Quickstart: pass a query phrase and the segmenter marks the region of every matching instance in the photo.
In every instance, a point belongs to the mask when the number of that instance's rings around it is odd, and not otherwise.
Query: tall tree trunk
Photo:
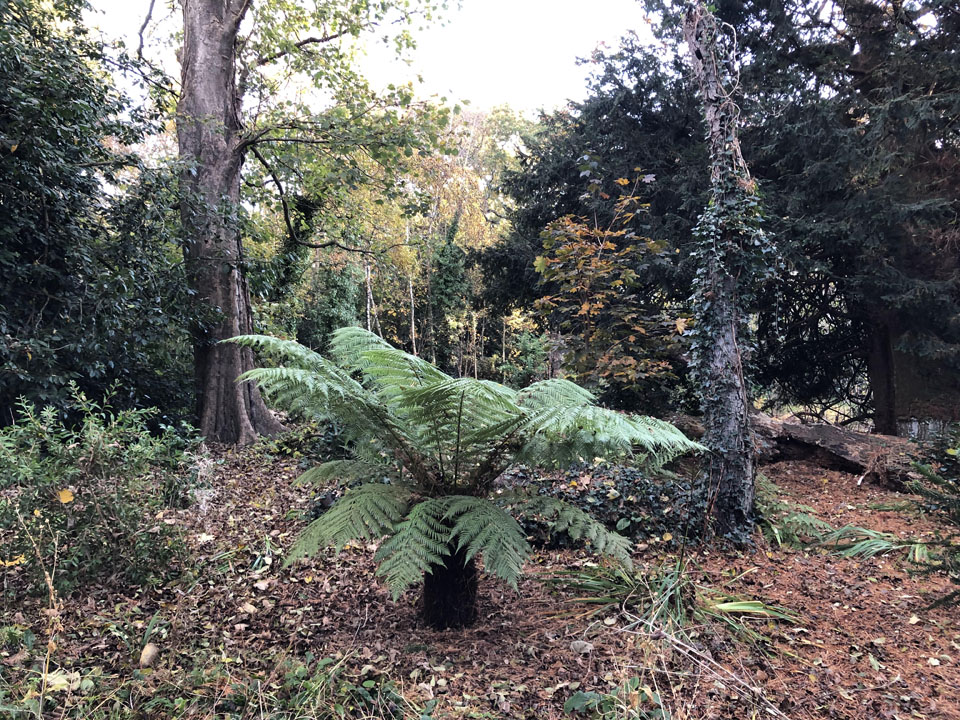
[[[410,337],[412,354],[417,357],[417,339],[415,319],[415,302],[412,276],[408,276],[408,285],[410,308]]]
[[[711,515],[715,532],[741,543],[748,538],[753,522],[755,449],[749,419],[750,408],[741,355],[742,336],[748,325],[742,311],[741,285],[751,281],[744,262],[753,239],[745,229],[749,223],[745,201],[756,191],[740,151],[737,128],[737,109],[723,81],[733,84],[729,69],[735,67],[736,58],[724,58],[724,76],[718,59],[720,27],[710,12],[700,0],[687,11],[684,28],[694,74],[702,97],[711,159],[711,202],[698,224],[701,264],[697,285],[697,340],[694,350],[696,375],[701,388],[706,434],[703,441],[710,451],[709,468],[701,494],[705,522]]]
[[[275,434],[283,426],[269,413],[255,384],[235,382],[240,374],[254,367],[253,351],[230,344],[218,344],[221,340],[252,331],[250,298],[242,267],[243,258],[237,222],[241,168],[243,157],[240,141],[239,104],[235,83],[236,61],[235,45],[238,28],[248,5],[244,0],[183,0],[184,34],[182,53],[182,90],[177,110],[177,129],[180,159],[183,165],[180,183],[181,220],[186,234],[184,253],[190,286],[202,303],[217,314],[212,324],[196,330],[194,340],[197,411],[201,433],[209,440],[227,443],[250,443],[260,434]]]
[[[898,435],[896,383],[896,376],[890,327],[886,322],[876,321],[870,324],[870,346],[868,356],[868,378],[873,397],[875,431],[882,435]]]

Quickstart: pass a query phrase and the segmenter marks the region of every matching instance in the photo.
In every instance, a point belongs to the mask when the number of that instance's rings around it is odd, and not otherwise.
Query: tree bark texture
[[[243,151],[240,134],[239,103],[236,88],[236,42],[238,27],[249,4],[241,0],[183,0],[184,36],[181,59],[182,87],[177,110],[177,129],[181,171],[181,219],[186,237],[184,252],[190,285],[203,305],[217,313],[212,323],[196,331],[194,341],[197,409],[200,431],[208,441],[247,444],[261,434],[274,434],[283,428],[269,412],[255,384],[235,382],[240,374],[255,367],[252,350],[231,344],[218,344],[221,340],[252,331],[251,303],[242,265],[243,257],[237,219]]]
[[[713,530],[718,534],[739,541],[747,536],[753,524],[755,450],[749,420],[750,404],[744,376],[739,333],[747,324],[741,314],[740,285],[743,281],[730,267],[743,251],[741,235],[734,214],[738,200],[755,189],[740,151],[737,132],[738,110],[723,84],[718,58],[719,27],[716,20],[702,2],[696,2],[685,16],[684,31],[694,75],[702,97],[711,161],[712,208],[719,227],[712,230],[713,246],[704,250],[697,323],[701,333],[697,374],[703,398],[705,435],[704,443],[710,450],[705,496],[704,521],[712,520]]]
[[[444,566],[434,566],[431,572],[424,575],[422,602],[422,613],[424,621],[430,626],[437,629],[460,628],[473,624],[477,617],[478,572],[474,559],[466,560],[466,549],[452,548]]]

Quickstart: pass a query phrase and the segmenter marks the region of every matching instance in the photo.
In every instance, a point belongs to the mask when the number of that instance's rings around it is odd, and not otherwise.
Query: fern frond
[[[296,482],[300,484],[324,484],[334,481],[339,484],[365,480],[371,482],[376,482],[386,479],[396,480],[398,475],[395,467],[390,465],[373,463],[362,460],[352,459],[354,460],[339,460],[329,461],[309,469],[299,476]]]
[[[560,378],[554,378],[534,383],[519,391],[517,402],[523,407],[535,410],[561,406],[565,407],[585,405],[595,403],[595,397],[587,390],[568,380]]]
[[[680,431],[668,423],[649,417],[628,415],[587,403],[566,405],[558,403],[539,407],[528,416],[525,428],[532,437],[517,460],[531,464],[544,464],[536,461],[538,457],[550,458],[552,466],[558,467],[598,457],[613,459],[631,458],[656,469],[679,455],[703,450],[703,446],[689,439]]]
[[[360,371],[366,378],[371,379],[380,391],[390,394],[399,389],[426,385],[451,379],[427,361],[395,348],[375,334],[358,327],[346,327],[334,332],[331,341],[331,351],[338,364],[352,371]]]
[[[423,573],[431,571],[432,567],[443,564],[450,551],[452,528],[444,520],[449,507],[450,498],[433,498],[417,504],[402,523],[397,526],[395,534],[381,546],[376,556],[380,563],[376,574],[385,578],[395,601],[409,587],[421,582]]]
[[[552,523],[554,530],[565,533],[575,540],[583,539],[588,541],[595,552],[611,556],[621,561],[628,569],[632,569],[631,542],[620,534],[609,530],[601,523],[579,508],[556,498],[548,497],[538,497],[530,500],[520,506],[520,511],[526,514],[538,515],[543,519]]]
[[[445,519],[454,521],[452,539],[457,542],[458,549],[466,549],[467,560],[482,552],[484,563],[484,570],[504,580],[515,589],[524,564],[529,556],[530,548],[520,526],[514,518],[488,500],[469,496],[451,496]]]
[[[895,551],[909,548],[917,543],[909,540],[902,540],[891,534],[856,526],[847,525],[837,529],[823,537],[820,545],[831,545],[836,553],[846,557],[857,557],[865,559]]]
[[[297,559],[314,555],[323,547],[333,546],[339,549],[352,540],[374,540],[392,532],[405,514],[411,494],[410,489],[402,485],[392,485],[371,483],[346,492],[332,508],[306,528],[293,545],[285,562],[287,566]]]
[[[287,365],[307,369],[316,369],[324,367],[328,363],[321,355],[297,342],[264,335],[239,335],[223,341],[232,343],[251,348],[262,354]]]

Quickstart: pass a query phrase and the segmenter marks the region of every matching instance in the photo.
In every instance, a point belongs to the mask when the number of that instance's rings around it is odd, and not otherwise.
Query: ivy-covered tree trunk
[[[474,559],[466,560],[466,549],[452,549],[444,566],[433,566],[432,572],[424,574],[422,602],[422,612],[425,622],[435,629],[460,628],[473,624],[477,617],[478,571]]]
[[[254,383],[237,384],[237,376],[254,367],[252,350],[233,344],[217,344],[223,339],[252,332],[251,303],[242,267],[243,257],[237,222],[241,168],[243,157],[238,113],[240,102],[235,85],[237,30],[249,4],[244,0],[185,0],[183,7],[182,87],[177,112],[177,129],[180,159],[183,164],[181,176],[181,218],[185,234],[184,252],[191,288],[203,304],[217,314],[212,324],[196,329],[194,342],[197,409],[200,431],[208,440],[227,443],[251,443],[259,434],[275,434],[283,426],[269,413]]]
[[[753,523],[755,449],[749,421],[750,402],[744,374],[743,349],[749,337],[748,302],[754,280],[769,248],[759,225],[759,208],[752,179],[740,151],[737,128],[738,109],[728,90],[736,85],[736,60],[730,52],[720,60],[722,38],[717,21],[701,1],[688,10],[683,27],[693,70],[702,98],[711,162],[711,197],[694,233],[698,240],[699,267],[695,285],[696,321],[693,352],[693,369],[700,387],[706,432],[703,442],[710,450],[708,471],[700,488],[699,499],[705,523],[711,518],[713,531],[738,543],[748,539]]]

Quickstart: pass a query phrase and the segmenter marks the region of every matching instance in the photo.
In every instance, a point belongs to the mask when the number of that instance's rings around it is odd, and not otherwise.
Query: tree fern
[[[565,533],[575,540],[587,540],[596,552],[609,555],[618,559],[631,569],[632,563],[630,555],[631,544],[628,539],[615,532],[609,530],[602,524],[581,509],[556,498],[546,497],[536,497],[519,506],[523,514],[536,515],[551,523],[554,530]]]
[[[545,380],[518,392],[497,383],[475,379],[450,377],[423,359],[403,352],[361,328],[344,328],[333,334],[329,359],[292,342],[261,336],[241,336],[232,340],[269,356],[277,366],[253,370],[240,378],[258,383],[267,397],[284,408],[301,414],[336,418],[349,432],[353,459],[326,463],[302,475],[304,481],[368,482],[345,494],[325,515],[308,527],[292,548],[290,559],[311,554],[327,544],[341,547],[350,540],[389,537],[378,552],[379,570],[395,596],[453,558],[470,566],[477,555],[483,555],[485,569],[515,586],[529,549],[517,522],[487,499],[496,478],[513,462],[555,466],[598,456],[631,460],[657,466],[681,454],[702,449],[671,425],[655,419],[614,412],[597,406],[591,393],[566,380]],[[577,508],[543,498],[529,506],[572,536],[588,540],[594,549],[629,563],[629,543]],[[377,482],[388,477],[392,484]]]
[[[530,553],[530,548],[520,526],[514,518],[488,500],[466,496],[453,496],[445,517],[454,521],[452,536],[458,547],[466,550],[468,560],[482,551],[485,571],[499,577],[515,588],[523,566]]]
[[[322,485],[333,481],[347,483],[362,481],[372,482],[388,479],[399,480],[392,465],[384,463],[375,463],[357,459],[349,459],[347,460],[337,460],[325,462],[306,471],[298,477],[297,483]]]

